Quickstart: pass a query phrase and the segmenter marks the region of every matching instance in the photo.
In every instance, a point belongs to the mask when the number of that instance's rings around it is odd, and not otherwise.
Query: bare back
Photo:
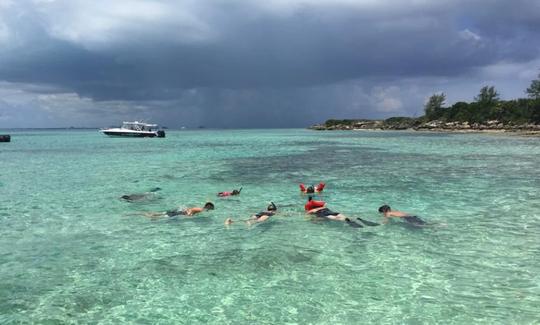
[[[400,211],[390,211],[383,214],[385,215],[383,216],[388,217],[393,217],[400,218],[410,216],[410,214]]]

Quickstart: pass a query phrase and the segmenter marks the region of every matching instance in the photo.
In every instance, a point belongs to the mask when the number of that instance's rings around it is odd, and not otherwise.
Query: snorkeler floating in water
[[[307,214],[314,215],[318,218],[345,222],[350,225],[350,226],[355,228],[359,228],[363,227],[362,225],[357,223],[353,221],[349,218],[342,214],[338,212],[333,211],[326,207],[319,207],[321,208],[317,208],[307,211]]]
[[[228,191],[222,192],[220,192],[216,195],[219,197],[224,197],[240,195],[240,193],[242,189],[242,187],[241,186],[239,190],[235,189],[231,192],[226,192]]]
[[[271,202],[268,206],[266,210],[253,215],[248,219],[243,221],[245,221],[248,225],[251,225],[257,223],[261,223],[266,221],[277,213],[277,207],[274,202]],[[235,221],[231,218],[227,218],[225,221],[225,225],[231,225]]]
[[[307,214],[313,215],[318,218],[346,222],[350,226],[356,228],[361,228],[364,226],[352,220],[348,217],[338,212],[333,211],[326,207],[326,203],[323,201],[316,201],[309,197],[308,201],[304,207]],[[369,226],[375,226],[379,225],[379,224],[361,219],[362,218],[357,218],[357,220],[361,221],[364,225]]]
[[[142,193],[138,193],[126,195],[121,196],[120,198],[128,202],[139,202],[149,200],[155,198],[155,194],[154,193],[162,189],[158,187],[152,189],[148,192]]]
[[[163,212],[149,212],[145,213],[145,216],[153,218],[163,216],[173,217],[178,216],[187,216],[189,217],[202,212],[210,210],[214,210],[214,204],[210,202],[208,202],[203,206],[205,207],[196,207],[181,209],[181,208],[170,210]]]
[[[248,225],[250,225],[256,223],[260,223],[266,221],[271,217],[277,213],[277,208],[273,201],[268,206],[266,210],[258,213],[254,215],[247,221]]]
[[[403,218],[405,221],[414,226],[418,226],[419,227],[429,225],[428,223],[416,216],[413,216],[407,213],[400,211],[395,211],[397,210],[392,211],[390,206],[386,205],[383,205],[378,209],[379,213],[382,213],[385,219],[384,219],[383,223],[387,223],[388,222],[390,218]]]
[[[299,185],[300,189],[303,194],[310,194],[321,193],[324,189],[325,185],[326,184],[322,182],[315,186],[311,185],[307,187],[303,184],[303,183]]]
[[[350,219],[341,213],[337,212],[331,210],[326,207],[326,202],[322,201],[314,201],[310,195],[304,208],[307,214],[315,215],[318,218],[332,220],[342,221],[346,222],[350,226],[356,228],[362,228],[362,225],[355,222]]]

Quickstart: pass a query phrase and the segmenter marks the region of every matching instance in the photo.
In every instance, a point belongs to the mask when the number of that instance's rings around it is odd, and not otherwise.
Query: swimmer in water
[[[157,198],[156,194],[154,194],[162,189],[158,187],[152,189],[148,192],[142,193],[138,193],[126,195],[121,196],[120,198],[128,202],[139,202],[147,200],[149,200]]]
[[[314,215],[318,218],[325,219],[340,221],[346,222],[350,227],[360,228],[364,226],[352,220],[348,217],[338,212],[335,212],[326,207],[326,202],[322,201],[316,201],[309,197],[308,201],[304,207],[307,214]],[[380,224],[358,218],[355,218],[360,221],[365,225],[368,226],[377,226]]]
[[[257,223],[261,223],[266,221],[277,213],[277,207],[274,202],[271,202],[268,206],[266,210],[253,215],[249,218],[246,220],[242,220],[246,222],[248,226],[250,226]],[[230,217],[226,219],[224,223],[226,227],[232,225],[235,221]]]
[[[419,227],[428,225],[428,223],[418,217],[401,211],[397,211],[397,210],[392,211],[390,206],[386,205],[383,205],[378,209],[379,213],[383,213],[384,219],[383,223],[387,223],[390,219],[391,218],[401,218],[410,224]]]
[[[324,189],[325,185],[326,184],[322,182],[315,186],[311,185],[307,187],[303,184],[301,184],[299,185],[300,189],[303,194],[312,194],[321,193]]]
[[[360,228],[364,227],[362,225],[357,223],[344,215],[338,212],[333,211],[328,208],[324,206],[323,207],[315,208],[311,210],[307,211],[307,214],[314,215],[318,218],[332,220],[345,222],[352,227],[356,228]]]
[[[242,189],[242,186],[239,190],[235,189],[231,192],[220,192],[216,195],[219,197],[224,197],[240,195],[240,193]]]
[[[208,202],[202,207],[197,207],[187,208],[183,209],[179,208],[162,212],[149,212],[145,213],[145,216],[153,218],[163,216],[171,217],[180,216],[186,216],[190,217],[194,215],[205,211],[214,210],[215,207],[213,203]]]
[[[270,203],[265,211],[262,211],[256,214],[251,216],[246,222],[249,226],[250,225],[267,221],[270,217],[274,216],[277,212],[277,206],[272,202]]]

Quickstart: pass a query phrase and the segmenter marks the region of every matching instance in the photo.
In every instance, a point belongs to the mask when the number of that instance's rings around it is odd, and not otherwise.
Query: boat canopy
[[[157,128],[157,124],[150,124],[136,121],[134,122],[125,122],[124,120],[123,124],[123,128],[125,128],[133,130],[150,130],[156,128]]]

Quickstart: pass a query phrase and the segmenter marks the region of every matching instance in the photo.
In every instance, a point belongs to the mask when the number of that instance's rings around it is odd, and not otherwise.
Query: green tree
[[[446,95],[443,93],[439,93],[441,94],[433,94],[429,99],[424,108],[425,112],[425,116],[426,116],[428,120],[432,120],[440,118],[443,114],[443,106],[446,99]]]
[[[535,123],[536,124],[540,124],[540,98],[533,100],[531,100],[530,107],[531,122]]]
[[[527,88],[526,93],[528,94],[529,98],[536,99],[540,99],[540,73],[538,76],[538,79],[532,81],[531,84],[529,88]]]
[[[497,91],[495,90],[494,86],[486,86],[482,87],[479,94],[475,97],[475,101],[482,105],[483,106],[490,106],[496,104],[499,100],[499,95]]]
[[[446,112],[446,120],[464,122],[469,120],[470,113],[469,104],[465,102],[457,102],[449,108]]]

